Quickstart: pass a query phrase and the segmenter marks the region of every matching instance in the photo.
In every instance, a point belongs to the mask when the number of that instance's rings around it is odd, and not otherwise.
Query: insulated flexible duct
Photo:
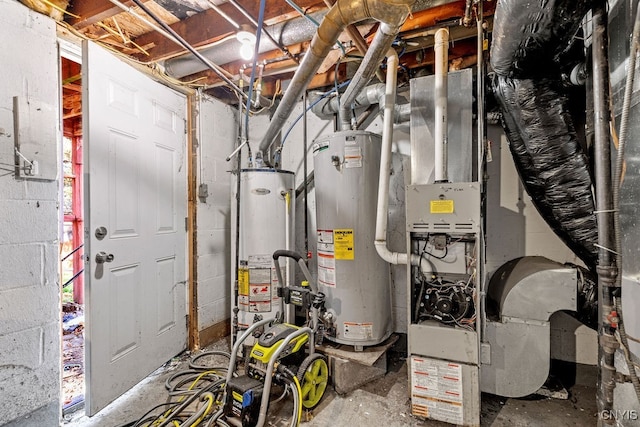
[[[559,59],[580,27],[581,20],[590,6],[590,1],[554,0],[509,0],[499,2],[495,11],[491,64],[497,75],[493,80],[493,88],[504,118],[504,126],[517,170],[537,209],[556,234],[591,268],[595,267],[597,256],[597,227],[594,212],[594,202],[591,190],[592,179],[587,158],[578,139],[568,107],[569,101],[560,81]]]

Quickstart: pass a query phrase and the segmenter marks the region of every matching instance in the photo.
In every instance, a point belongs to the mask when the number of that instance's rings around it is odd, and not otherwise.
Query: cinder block
[[[230,302],[228,297],[224,297],[218,300],[201,305],[198,310],[199,312],[199,328],[201,330],[221,322],[226,321],[231,317],[230,312]]]
[[[223,274],[209,279],[198,281],[198,294],[199,306],[211,303],[227,296],[230,292],[230,285],[228,280]]]
[[[42,252],[41,245],[37,244],[29,244],[25,245],[0,245],[0,257],[3,261],[3,270],[0,276],[0,292],[11,289],[30,286],[38,286],[42,284]],[[57,265],[57,262],[52,262],[53,265]]]
[[[230,253],[218,252],[204,255],[198,257],[198,277],[200,281],[202,281],[227,274],[230,268],[230,259],[229,261]]]
[[[336,392],[340,395],[346,394],[370,382],[383,377],[387,371],[387,360],[385,353],[371,366],[361,364],[357,362],[329,355],[330,376]]]
[[[57,284],[53,283],[44,286],[40,285],[12,289],[0,292],[0,335],[3,335],[43,325],[53,321],[59,322],[60,316],[60,290]],[[1,354],[5,347],[0,347]]]
[[[42,363],[44,336],[44,330],[40,327],[19,331],[0,336],[0,348],[4,349],[3,354],[0,358],[1,364],[5,366],[9,365],[22,366],[30,370],[38,368]]]
[[[49,241],[55,241],[58,237],[58,230],[56,220],[58,217],[58,212],[57,201],[15,200],[0,200],[0,215],[4,220],[3,226],[0,232],[0,243],[25,243]]]
[[[197,244],[198,248],[198,253],[201,255],[221,253],[228,250],[228,239],[229,231],[225,230],[209,230],[207,231],[200,231],[198,234],[198,240]]]
[[[48,241],[41,245],[43,256],[42,281],[45,286],[50,285],[58,286],[60,282],[60,264],[59,260],[60,254],[60,247],[59,240],[52,241],[54,242]]]

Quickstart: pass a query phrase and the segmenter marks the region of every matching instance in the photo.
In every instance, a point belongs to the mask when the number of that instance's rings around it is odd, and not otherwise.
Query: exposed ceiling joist
[[[234,32],[235,28],[226,20],[213,10],[209,9],[171,25],[172,28],[194,47],[202,46],[216,41]],[[150,32],[132,40],[142,46],[154,46],[149,50],[150,56],[144,57],[144,61],[154,61],[174,56],[184,51],[181,47],[156,32]],[[265,15],[265,22],[270,25],[300,16],[293,9],[282,0],[266,0]],[[218,6],[228,15],[240,24],[249,24],[246,18],[234,7],[226,2]],[[323,0],[297,0],[296,3],[302,8],[310,11],[325,7]],[[251,0],[237,0],[247,12],[257,18],[259,2]]]
[[[96,23],[110,18],[122,12],[123,10],[108,0],[85,0],[81,1],[72,1],[68,10],[75,15],[80,16],[80,19],[70,15],[67,18],[67,22],[77,29],[81,29]],[[129,0],[119,0],[124,4],[130,7],[134,4]]]

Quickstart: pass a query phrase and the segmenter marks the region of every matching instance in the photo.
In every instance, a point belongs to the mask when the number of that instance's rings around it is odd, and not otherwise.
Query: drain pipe
[[[385,100],[383,121],[382,142],[376,218],[375,248],[382,259],[394,265],[407,264],[409,259],[412,265],[419,266],[424,274],[432,272],[429,262],[424,258],[416,254],[411,254],[410,259],[407,253],[391,252],[387,245],[388,206],[390,173],[392,158],[393,124],[394,120],[393,115],[395,104],[397,80],[397,70],[399,59],[396,50],[391,48],[386,52],[387,63]]]
[[[259,150],[265,153],[270,147],[291,113],[301,94],[305,90],[323,61],[342,32],[349,25],[370,18],[374,19],[388,26],[391,32],[397,32],[399,28],[406,19],[415,0],[338,0],[325,16],[311,42],[310,47],[276,110],[264,137],[259,146]]]
[[[448,49],[449,33],[448,29],[442,28],[436,32],[434,48],[435,56],[435,122],[434,130],[435,152],[435,182],[448,182],[448,173],[447,169],[448,159],[448,133],[447,110],[448,81],[447,77],[448,71]]]

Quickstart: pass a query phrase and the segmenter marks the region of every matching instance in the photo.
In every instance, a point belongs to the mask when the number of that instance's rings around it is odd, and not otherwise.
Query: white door
[[[186,237],[185,222],[187,201],[186,188],[185,97],[152,80],[93,43],[85,42],[83,46],[83,114],[85,186],[85,223],[86,350],[86,411],[89,416],[94,414],[186,347]]]

